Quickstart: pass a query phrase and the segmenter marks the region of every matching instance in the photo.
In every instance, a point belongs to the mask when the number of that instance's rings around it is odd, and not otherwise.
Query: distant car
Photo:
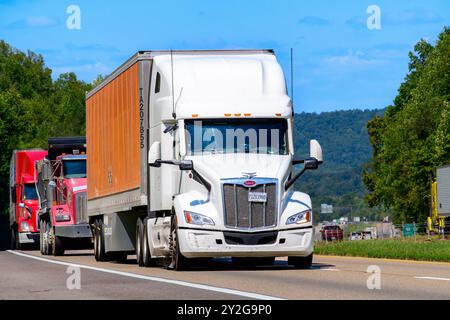
[[[363,238],[366,240],[371,240],[375,238],[372,232],[370,231],[364,231],[363,234]]]
[[[322,240],[327,241],[334,241],[332,240],[342,241],[344,236],[343,231],[339,226],[335,225],[327,225],[322,228],[321,232],[322,236]]]
[[[363,236],[362,232],[352,232],[350,235],[349,240],[352,241],[358,241],[363,240]]]
[[[368,231],[359,231],[357,232],[352,232],[349,237],[350,242],[351,241],[370,240],[374,239],[372,232]]]

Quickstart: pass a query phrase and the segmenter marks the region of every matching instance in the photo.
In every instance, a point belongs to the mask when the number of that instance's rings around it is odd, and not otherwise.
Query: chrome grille
[[[224,183],[223,185],[225,221],[225,225],[232,228],[253,229],[271,227],[276,226],[277,222],[277,213],[276,194],[277,190],[275,182],[271,182],[257,185],[253,187],[247,187],[239,183]],[[248,200],[249,192],[262,192],[267,193],[267,202],[263,203],[249,202]]]
[[[75,195],[75,199],[76,217],[76,222],[77,224],[86,223],[88,222],[87,209],[87,194],[88,193],[84,192],[83,193],[79,193]]]

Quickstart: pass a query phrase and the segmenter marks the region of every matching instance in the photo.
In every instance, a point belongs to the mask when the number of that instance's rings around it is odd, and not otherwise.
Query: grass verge
[[[381,258],[424,261],[429,261],[450,262],[450,241],[446,240],[436,240],[438,239],[428,240],[425,238],[416,239],[382,239],[363,241],[352,241],[325,243],[319,243],[315,245],[315,253],[321,255],[351,256],[356,257]]]

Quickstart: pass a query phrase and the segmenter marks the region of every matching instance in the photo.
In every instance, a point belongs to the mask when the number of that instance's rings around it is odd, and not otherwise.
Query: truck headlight
[[[203,225],[215,225],[214,221],[210,218],[200,214],[189,211],[184,211],[185,219],[188,224]]]
[[[29,228],[28,222],[23,221],[22,223],[21,221],[21,228],[22,232],[29,232],[30,230],[30,226]]]
[[[310,210],[306,210],[306,211],[301,212],[294,215],[288,218],[286,222],[287,225],[296,224],[302,224],[306,223],[311,222],[311,217],[312,215]]]
[[[57,214],[55,217],[55,221],[58,222],[67,222],[71,220],[71,218],[69,214]]]

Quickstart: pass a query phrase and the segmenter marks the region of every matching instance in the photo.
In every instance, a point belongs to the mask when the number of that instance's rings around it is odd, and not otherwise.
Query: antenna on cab
[[[292,113],[293,117],[295,115],[294,110],[294,57],[293,59],[294,51],[292,47],[291,46],[290,54],[290,58],[291,76],[291,95]]]
[[[172,115],[175,120],[176,118],[175,104],[174,89],[174,71],[173,54],[173,50],[171,50],[171,72],[172,78],[171,76],[172,88],[172,104],[173,110]]]

